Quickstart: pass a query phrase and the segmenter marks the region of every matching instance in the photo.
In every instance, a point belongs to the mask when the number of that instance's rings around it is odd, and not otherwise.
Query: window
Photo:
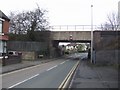
[[[3,43],[0,39],[0,53],[3,53]]]
[[[7,51],[6,42],[5,41],[1,41],[0,39],[0,55],[2,53],[6,53]]]
[[[0,33],[2,33],[2,21],[0,19]]]

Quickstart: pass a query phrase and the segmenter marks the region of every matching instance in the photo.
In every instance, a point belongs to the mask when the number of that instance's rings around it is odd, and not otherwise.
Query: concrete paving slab
[[[79,66],[76,72],[72,81],[73,81],[72,84],[71,88],[118,88],[118,71],[114,68],[107,66],[102,67],[101,65],[101,67],[97,67],[97,66],[92,67],[86,63],[88,63],[88,61],[81,61]]]

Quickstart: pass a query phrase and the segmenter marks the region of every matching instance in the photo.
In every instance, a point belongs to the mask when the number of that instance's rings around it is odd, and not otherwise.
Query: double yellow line
[[[67,88],[68,88],[69,85],[73,75],[76,69],[79,64],[80,61],[78,61],[73,67],[68,74],[61,84],[58,88],[58,90],[63,90]]]

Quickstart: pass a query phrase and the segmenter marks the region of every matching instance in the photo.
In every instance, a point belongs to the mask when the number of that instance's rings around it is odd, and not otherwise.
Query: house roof
[[[8,21],[10,21],[10,20],[0,9],[0,18],[4,19]]]

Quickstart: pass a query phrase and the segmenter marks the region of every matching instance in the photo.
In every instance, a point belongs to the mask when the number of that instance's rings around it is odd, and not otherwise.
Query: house
[[[6,42],[7,42],[9,38],[8,37],[9,27],[9,23],[10,19],[0,10],[0,56],[1,58],[3,54],[6,54],[7,50],[7,46]]]

